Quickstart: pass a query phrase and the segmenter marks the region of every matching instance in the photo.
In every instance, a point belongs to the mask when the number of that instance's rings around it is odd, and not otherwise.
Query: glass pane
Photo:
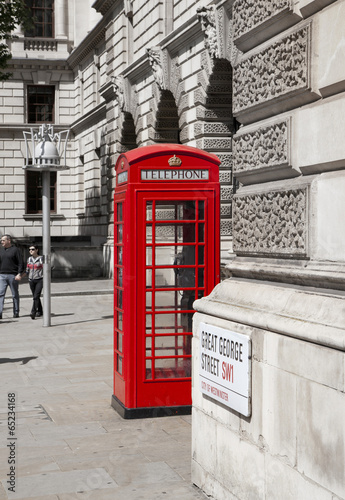
[[[119,309],[123,309],[122,304],[122,299],[123,295],[122,290],[118,290],[117,293],[117,304]]]
[[[117,268],[117,286],[122,287],[123,281],[122,279],[123,275],[123,269],[121,268]]]
[[[198,202],[199,214],[199,220],[204,220],[205,218],[205,203],[204,201],[200,201]]]
[[[122,243],[123,229],[122,223],[121,225],[120,223],[117,227],[117,241],[118,243]]]
[[[146,355],[147,357],[151,357],[152,355],[152,337],[146,337]]]
[[[187,246],[183,246],[179,245],[177,246],[169,245],[166,246],[160,246],[155,248],[155,264],[160,266],[181,265],[195,265],[195,245]]]
[[[152,306],[152,292],[147,292],[146,295],[146,309],[151,310]]]
[[[146,247],[146,265],[150,266],[154,265],[152,263],[152,247]]]
[[[205,241],[204,236],[204,224],[200,224],[202,223],[198,224],[198,240],[199,242],[203,242]]]
[[[158,334],[179,333],[183,333],[184,330],[182,324],[182,314],[157,314],[154,316],[155,320],[155,333]]]
[[[198,287],[204,287],[204,268],[199,268],[198,271]]]
[[[122,353],[123,351],[123,335],[121,333],[117,333],[117,350]]]
[[[195,220],[196,216],[195,205],[195,201],[185,201],[187,202],[180,203],[178,204],[177,211],[177,218],[180,220]]]
[[[195,287],[195,268],[180,268],[178,274],[176,272],[176,268],[167,268],[163,269],[156,269],[155,274],[155,288],[168,288],[175,287],[173,288],[190,287]]]
[[[195,224],[164,224],[158,223],[155,227],[155,239],[156,243],[176,243],[195,242]]]
[[[155,310],[160,310],[164,309],[171,310],[177,310],[181,307],[180,303],[183,292],[175,290],[173,291],[159,291],[155,292]]]
[[[198,249],[198,263],[199,265],[203,265],[205,262],[204,252],[205,248],[204,246],[199,246]]]
[[[117,221],[123,221],[123,204],[121,203],[120,202],[117,206]]]
[[[122,363],[123,359],[118,353],[117,356],[117,364],[116,371],[120,374],[122,375],[123,373]]]
[[[155,207],[155,220],[195,220],[196,216],[195,205],[195,201],[178,201],[174,202],[168,201],[167,202],[161,201],[157,201]]]
[[[176,213],[174,204],[171,204],[171,202],[167,204],[156,202],[155,215],[155,219],[158,220],[176,220]]]
[[[146,243],[152,243],[152,225],[147,225],[146,228]]]
[[[146,379],[152,379],[152,361],[150,360],[146,360]]]
[[[176,378],[182,378],[191,376],[191,358],[179,358],[177,359],[160,359],[155,361],[155,378],[159,379]]]
[[[146,202],[146,220],[148,221],[152,221],[152,202],[150,201],[148,202]]]
[[[191,353],[191,335],[182,335],[180,336],[161,336],[155,338],[155,357],[179,356],[190,355]]]
[[[148,288],[152,288],[152,271],[153,270],[149,269],[147,270],[146,271],[146,287]]]
[[[123,247],[117,247],[117,261],[118,265],[122,265],[122,259],[123,251]]]
[[[123,329],[123,313],[119,311],[117,313],[117,328],[122,331]]]

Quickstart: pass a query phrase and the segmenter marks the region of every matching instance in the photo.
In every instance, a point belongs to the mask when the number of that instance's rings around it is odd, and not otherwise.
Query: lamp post
[[[54,134],[53,125],[42,125],[38,131],[34,131],[31,127],[30,132],[23,131],[26,147],[26,161],[23,169],[42,172],[42,224],[43,256],[43,281],[44,285],[43,300],[43,326],[47,327],[51,325],[51,253],[50,230],[50,172],[54,171],[67,170],[66,159],[66,152],[69,130],[62,131]],[[61,163],[61,156],[63,160]]]

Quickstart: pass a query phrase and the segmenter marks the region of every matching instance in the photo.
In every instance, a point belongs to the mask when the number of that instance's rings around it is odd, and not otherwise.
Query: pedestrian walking
[[[33,320],[37,317],[43,316],[43,311],[41,302],[40,298],[43,286],[43,257],[39,255],[39,248],[35,245],[31,245],[29,248],[30,255],[27,261],[26,273],[28,277],[29,283],[33,298],[33,302],[31,311],[30,316]]]
[[[13,317],[18,319],[19,315],[20,304],[19,295],[19,281],[21,280],[24,273],[24,262],[20,250],[16,246],[12,245],[12,239],[10,235],[6,234],[1,237],[0,266],[0,319],[2,319],[5,295],[8,287],[9,286],[11,290],[13,301]]]

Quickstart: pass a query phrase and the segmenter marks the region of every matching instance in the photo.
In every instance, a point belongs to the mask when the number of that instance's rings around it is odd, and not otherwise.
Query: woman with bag
[[[43,257],[39,255],[39,251],[37,245],[31,245],[29,249],[30,255],[27,261],[26,274],[28,275],[29,283],[30,288],[33,296],[33,303],[31,311],[30,316],[33,320],[37,317],[42,316],[43,312],[42,306],[40,298],[43,286]]]

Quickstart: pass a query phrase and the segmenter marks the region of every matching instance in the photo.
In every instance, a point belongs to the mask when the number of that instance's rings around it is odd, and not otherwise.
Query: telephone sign
[[[214,155],[195,148],[174,144],[161,144],[134,149],[121,155],[116,162],[116,182],[114,206],[114,392],[111,405],[125,418],[138,418],[191,412],[191,372],[192,354],[191,350],[193,306],[195,300],[210,293],[219,280],[220,275],[219,186],[219,159]]]

